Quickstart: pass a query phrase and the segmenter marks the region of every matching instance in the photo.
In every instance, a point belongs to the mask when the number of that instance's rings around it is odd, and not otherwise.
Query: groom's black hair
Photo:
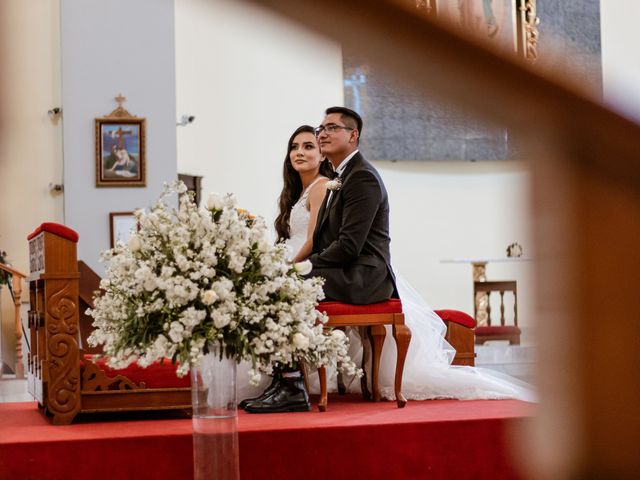
[[[339,106],[335,106],[326,109],[325,114],[328,115],[334,113],[341,114],[341,118],[347,127],[357,129],[358,133],[358,141],[361,137],[363,125],[363,121],[359,114],[352,110],[348,108]]]

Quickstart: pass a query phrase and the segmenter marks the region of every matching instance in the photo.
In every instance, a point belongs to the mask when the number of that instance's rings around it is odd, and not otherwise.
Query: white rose
[[[128,247],[131,252],[136,252],[140,250],[142,246],[142,243],[140,239],[136,234],[132,234],[128,241]]]
[[[258,250],[261,252],[268,252],[271,248],[271,243],[263,239],[261,239],[258,243]]]
[[[347,337],[346,336],[345,333],[341,330],[337,329],[333,329],[335,330],[332,330],[331,334],[335,339],[340,340],[341,340]]]
[[[222,314],[218,312],[214,312],[212,316],[213,316],[213,322],[215,326],[217,329],[221,329],[225,327],[230,323],[231,319],[229,314]]]
[[[175,321],[171,323],[171,327],[169,332],[168,334],[172,341],[176,343],[178,343],[182,341],[183,337],[184,328],[182,324],[178,322]]]
[[[216,292],[212,290],[208,290],[204,292],[201,295],[202,302],[206,305],[210,305],[215,302],[218,298],[218,296]]]
[[[308,260],[304,260],[306,261],[299,262],[294,265],[294,267],[297,273],[301,275],[305,275],[311,272],[312,268],[312,263]]]
[[[309,338],[303,334],[298,332],[294,334],[293,339],[293,344],[297,349],[301,349],[303,350],[308,348],[309,344]]]
[[[224,203],[223,198],[219,195],[215,193],[211,193],[208,198],[207,201],[207,209],[212,210],[222,210]]]

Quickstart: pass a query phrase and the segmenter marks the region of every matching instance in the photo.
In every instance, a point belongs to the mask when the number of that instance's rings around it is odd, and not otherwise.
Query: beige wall
[[[516,241],[523,246],[525,256],[535,256],[534,246],[530,237],[529,196],[529,174],[527,165],[521,162],[507,161],[447,162],[376,162],[389,192],[391,213],[392,259],[396,272],[406,279],[434,309],[457,309],[473,314],[472,267],[467,263],[441,263],[444,259],[465,258],[488,258],[505,257],[506,246]],[[534,262],[490,263],[487,267],[487,278],[495,280],[514,280],[518,282],[519,320],[523,326],[535,327],[533,277]],[[495,307],[499,307],[497,293],[494,297]],[[498,314],[494,313],[494,321],[498,320]]]
[[[636,29],[637,19],[640,14],[640,3],[635,0],[619,0],[615,1],[601,1],[602,58],[604,96],[606,101],[615,108],[640,122],[640,58],[637,54],[637,34]]]
[[[2,70],[0,87],[0,248],[7,251],[9,259],[18,270],[28,273],[27,234],[43,221],[63,221],[63,200],[61,195],[55,196],[49,192],[48,183],[62,183],[61,122],[49,119],[46,111],[61,104],[60,57],[60,37],[59,0],[1,0],[0,5],[0,63]],[[3,288],[2,307],[2,343],[0,347],[5,362],[13,364],[14,344],[13,312],[8,292]]]
[[[319,124],[325,107],[343,102],[341,49],[338,45],[287,23],[243,2],[223,0],[180,0],[176,5],[177,116],[194,115],[196,121],[185,127],[178,127],[178,172],[203,175],[203,191],[234,192],[242,207],[270,219],[275,217],[287,139],[296,127],[304,123]]]

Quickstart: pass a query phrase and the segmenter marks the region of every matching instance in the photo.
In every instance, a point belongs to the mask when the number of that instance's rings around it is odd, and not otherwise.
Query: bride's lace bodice
[[[311,189],[324,177],[319,177],[310,184],[302,193],[299,199],[292,208],[289,221],[290,231],[290,238],[284,243],[290,247],[290,253],[292,257],[298,253],[307,238],[307,233],[310,217],[310,213],[307,207],[307,202]]]

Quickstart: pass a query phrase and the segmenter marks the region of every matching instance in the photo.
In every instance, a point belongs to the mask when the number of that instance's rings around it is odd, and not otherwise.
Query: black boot
[[[256,401],[261,400],[270,396],[275,392],[279,384],[281,377],[281,371],[276,371],[273,376],[272,380],[270,384],[259,396],[246,399],[243,400],[239,403],[238,408],[245,409],[247,405]]]
[[[298,372],[298,376],[293,377],[289,376],[282,376],[277,388],[271,395],[263,399],[250,403],[245,407],[245,411],[252,413],[302,412],[311,410],[308,394],[305,387],[302,375]]]

